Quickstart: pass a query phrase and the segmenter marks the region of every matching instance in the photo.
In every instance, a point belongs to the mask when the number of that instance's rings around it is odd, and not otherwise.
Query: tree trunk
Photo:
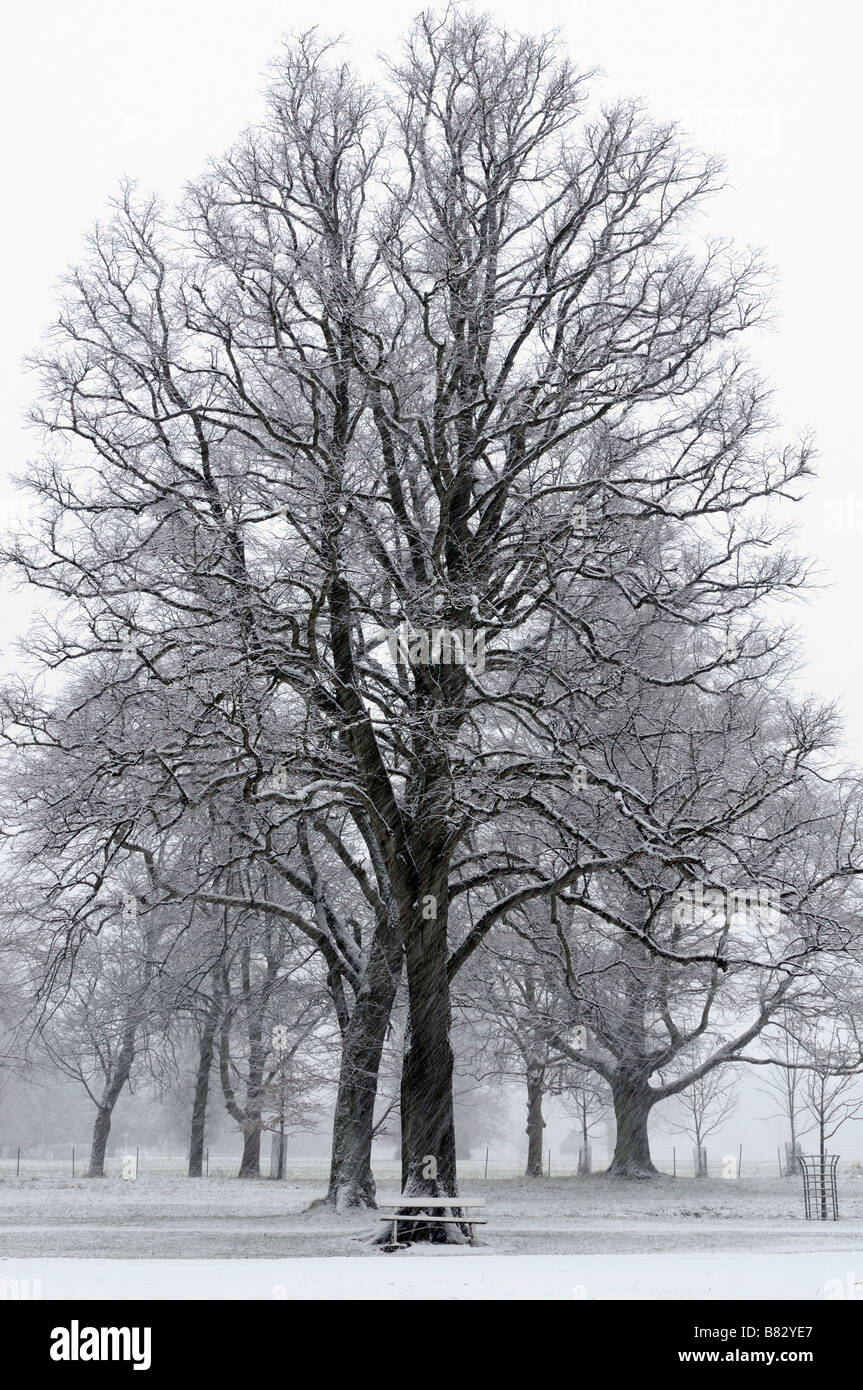
[[[542,1111],[544,1091],[542,1069],[529,1064],[526,1071],[527,1089],[527,1119],[526,1132],[528,1136],[528,1148],[526,1177],[543,1177],[543,1131],[545,1127]]]
[[[110,1133],[113,1110],[129,1078],[135,1055],[135,1044],[136,1028],[134,1022],[129,1022],[126,1026],[114,1069],[109,1078],[98,1106],[93,1132],[90,1163],[88,1173],[89,1177],[104,1176],[104,1164],[108,1138]]]
[[[376,1209],[376,1189],[371,1167],[371,1154],[378,1069],[382,1043],[378,1045],[375,1036],[362,1032],[362,1026],[360,1019],[346,1038],[343,1050],[334,1118],[330,1174],[326,1202],[340,1212],[353,1208]]]
[[[453,1092],[453,1057],[450,1041],[450,996],[446,968],[446,929],[439,922],[429,923],[407,946],[410,1034],[402,1072],[405,1129],[403,1191],[417,1195],[457,1195],[457,1180]]]
[[[254,1010],[251,1015],[248,1027],[249,1050],[246,1085],[246,1097],[244,1111],[245,1118],[242,1128],[244,1144],[238,1178],[261,1178],[261,1143],[263,1126],[262,1103],[265,1053],[261,1012]],[[243,979],[247,999],[250,993],[247,979]]]
[[[800,1169],[800,1165],[798,1157],[798,1143],[796,1129],[796,1117],[792,1100],[789,1116],[790,1138],[790,1149],[786,1143],[786,1154],[785,1177],[795,1176]]]
[[[250,1052],[246,1088],[246,1107],[240,1107],[237,1102],[230,1076],[231,1061],[229,1040],[230,1024],[230,1015],[226,1013],[222,1016],[219,1055],[219,1067],[222,1089],[228,1112],[236,1122],[244,1137],[244,1146],[238,1178],[260,1178],[260,1155],[262,1120],[260,1100],[261,1093],[259,1066],[262,1074],[262,1053],[259,1045],[255,1043],[255,1030],[250,1028]]]
[[[88,1176],[93,1177],[103,1177],[106,1149],[111,1127],[112,1108],[105,1104],[100,1104],[97,1110],[92,1137],[91,1152]]]
[[[785,1176],[790,1177],[797,1176],[802,1170],[800,1155],[801,1150],[800,1141],[795,1137],[792,1141],[785,1144],[786,1151]]]
[[[271,1160],[271,1174],[278,1180],[284,1180],[286,1175],[287,1136],[284,1132],[284,1128],[280,1126],[279,1132],[274,1134],[272,1140],[275,1158]],[[272,1173],[273,1165],[276,1169],[275,1174]]]
[[[612,1081],[612,1089],[617,1129],[614,1157],[607,1173],[611,1176],[645,1178],[658,1175],[650,1154],[648,1132],[648,1121],[654,1098],[647,1081],[635,1074],[618,1069]]]
[[[206,1017],[199,1041],[199,1059],[196,1077],[191,1123],[188,1175],[192,1177],[201,1177],[203,1173],[204,1145],[210,1074],[215,1045],[215,1037],[218,1021],[218,1013],[214,1008]]]
[[[397,930],[388,924],[379,926],[371,945],[368,964],[343,1039],[338,1090],[334,1117],[330,1175],[326,1202],[339,1211],[355,1208],[376,1209],[376,1189],[371,1166],[371,1157],[379,1067],[402,967],[402,947]]]
[[[421,930],[415,927],[406,942],[409,1012],[409,1037],[402,1067],[402,1115],[403,1191],[407,1196],[458,1196],[453,1093],[453,1055],[450,1043],[451,1008],[447,964],[446,913],[442,912],[435,920],[423,922]],[[466,1236],[461,1226],[418,1222],[399,1224],[399,1236],[407,1242],[427,1241],[462,1244]]]
[[[696,1151],[696,1178],[707,1178],[707,1155],[703,1145],[699,1127],[697,1125],[695,1129]]]
[[[239,1178],[260,1178],[261,1174],[260,1169],[261,1129],[259,1125],[244,1130],[244,1143],[241,1163],[238,1175]]]
[[[587,1102],[583,1099],[581,1103],[582,1145],[579,1153],[578,1168],[578,1176],[589,1176],[592,1170],[591,1149],[588,1122]]]

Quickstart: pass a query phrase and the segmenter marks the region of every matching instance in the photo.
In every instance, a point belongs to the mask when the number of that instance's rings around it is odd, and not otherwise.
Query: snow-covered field
[[[265,1260],[90,1260],[74,1259],[0,1260],[0,1289],[6,1280],[18,1280],[15,1297],[39,1295],[42,1299],[195,1299],[256,1300],[339,1299],[561,1300],[778,1299],[814,1300],[863,1297],[863,1243],[857,1251],[797,1252],[789,1259],[770,1254],[703,1254],[531,1255],[503,1256],[472,1250],[414,1250],[392,1255],[378,1253],[362,1264],[347,1257]]]
[[[64,1180],[47,1176],[0,1179],[0,1280],[38,1280],[41,1297],[284,1298],[756,1298],[863,1298],[863,1176],[849,1172],[840,1182],[840,1222],[805,1222],[799,1181],[762,1177],[732,1181],[677,1178],[644,1183],[593,1179],[505,1180],[463,1183],[464,1193],[485,1198],[490,1219],[477,1250],[436,1249],[387,1255],[371,1248],[375,1216],[306,1209],[321,1189],[318,1175],[287,1183],[157,1177]],[[27,1285],[11,1283],[2,1288],[26,1292]]]

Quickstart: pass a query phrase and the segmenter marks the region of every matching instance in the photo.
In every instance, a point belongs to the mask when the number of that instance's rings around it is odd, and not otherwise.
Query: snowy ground
[[[473,1251],[413,1251],[389,1256],[379,1252],[363,1263],[343,1257],[273,1260],[88,1260],[74,1259],[0,1260],[0,1280],[18,1280],[15,1297],[54,1299],[149,1299],[298,1300],[333,1299],[561,1300],[782,1299],[806,1300],[863,1299],[863,1259],[859,1251],[799,1252],[787,1260],[771,1254],[664,1254],[553,1256],[502,1256]]]
[[[863,1297],[863,1175],[847,1174],[840,1182],[840,1222],[805,1222],[800,1181],[761,1177],[731,1181],[682,1178],[643,1183],[593,1179],[509,1180],[463,1183],[465,1194],[484,1197],[490,1212],[479,1249],[416,1251],[387,1255],[372,1249],[369,1237],[377,1227],[372,1214],[340,1216],[306,1207],[321,1190],[318,1176],[287,1183],[157,1177],[62,1180],[55,1177],[0,1178],[0,1280],[40,1280],[42,1297],[335,1298],[802,1298]]]

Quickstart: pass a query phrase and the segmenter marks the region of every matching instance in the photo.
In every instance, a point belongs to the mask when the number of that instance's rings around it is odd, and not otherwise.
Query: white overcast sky
[[[606,95],[641,96],[659,119],[680,119],[700,146],[725,154],[731,186],[714,204],[708,230],[765,248],[778,273],[778,327],[759,354],[776,387],[776,409],[791,435],[810,427],[818,438],[820,479],[799,511],[800,546],[819,561],[825,586],[800,613],[808,665],[799,678],[806,686],[844,702],[853,756],[863,762],[863,659],[858,627],[858,597],[863,587],[863,483],[859,437],[863,276],[861,272],[861,70],[863,15],[853,0],[608,0],[555,4],[548,0],[480,5],[512,28],[560,28],[573,58],[584,67],[601,67]],[[0,228],[4,277],[2,351],[2,474],[19,471],[33,445],[21,422],[30,386],[19,365],[50,319],[57,278],[80,253],[82,237],[125,175],[169,198],[260,111],[265,68],[283,34],[316,25],[347,40],[349,51],[364,67],[393,42],[420,5],[414,0],[356,3],[213,0],[32,0],[5,13],[1,80],[6,208]],[[12,665],[11,636],[23,624],[24,604],[18,595],[0,602],[1,665]],[[16,494],[0,480],[0,513],[16,509]]]

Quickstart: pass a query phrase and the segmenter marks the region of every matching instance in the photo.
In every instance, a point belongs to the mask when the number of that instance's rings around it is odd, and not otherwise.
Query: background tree
[[[787,1126],[788,1139],[785,1145],[785,1176],[790,1177],[799,1172],[800,1137],[803,1132],[803,1110],[802,1095],[804,1074],[801,1068],[804,1061],[802,1044],[794,1033],[793,1015],[782,1016],[780,1030],[774,1048],[778,1058],[773,1074],[768,1074],[763,1081],[763,1089],[780,1107],[779,1112]]]
[[[678,1117],[665,1119],[672,1130],[685,1135],[692,1140],[695,1151],[695,1168],[697,1177],[706,1177],[708,1172],[707,1152],[704,1146],[708,1136],[723,1126],[736,1110],[739,1098],[737,1079],[729,1069],[720,1067],[701,1075],[677,1097]],[[696,1064],[703,1059],[703,1049],[699,1049],[695,1059]]]
[[[260,1178],[261,1137],[266,1128],[283,1134],[308,1121],[312,1112],[312,1090],[322,1079],[318,1072],[311,1077],[307,1066],[301,1066],[302,1054],[331,1017],[325,992],[287,932],[245,917],[236,923],[219,972],[219,1074],[226,1108],[243,1133],[243,1149],[239,1178]]]
[[[860,1088],[860,1079],[863,1074],[861,1036],[855,1022],[848,1025],[834,1018],[824,1020],[822,1024],[812,1030],[805,1042],[806,1069],[803,1074],[802,1095],[803,1110],[816,1134],[819,1155],[822,1162],[827,1152],[827,1144],[847,1122],[863,1116],[863,1092]]]
[[[834,733],[829,711],[789,709],[780,721],[767,691],[754,696],[731,687],[704,700],[691,691],[647,699],[605,746],[596,750],[591,775],[601,789],[608,761],[624,785],[635,838],[651,841],[657,850],[629,867],[599,871],[561,898],[575,909],[558,950],[559,967],[596,1043],[583,1059],[612,1086],[617,1122],[617,1145],[611,1171],[623,1175],[652,1174],[647,1127],[650,1110],[661,1099],[680,1094],[714,1068],[748,1057],[773,1018],[791,1006],[806,1008],[828,973],[852,968],[860,941],[852,885],[860,866],[859,789],[853,780],[825,789],[819,770]],[[672,1070],[711,1036],[718,1041],[709,1055],[669,1080]],[[598,794],[593,805],[598,819],[605,809]],[[735,1022],[726,1033],[726,1010]]]
[[[457,980],[457,1010],[469,1035],[469,1068],[478,1077],[517,1082],[525,1093],[527,1148],[526,1177],[540,1178],[545,1174],[543,1138],[546,1123],[543,1113],[544,1098],[551,1094],[572,1094],[577,1069],[571,1058],[562,1054],[556,1040],[562,1034],[572,1036],[567,1021],[575,1028],[578,1012],[555,969],[536,948],[536,939],[543,934],[534,919],[544,909],[547,936],[556,911],[553,899],[550,905],[534,906],[514,915],[511,928],[498,930],[493,942],[486,942]],[[585,1124],[590,1106],[586,1097]]]
[[[139,910],[139,897],[127,888],[119,903],[115,917],[104,925],[99,935],[89,937],[77,954],[72,972],[56,978],[40,1031],[41,1040],[54,1066],[64,1075],[79,1083],[96,1108],[88,1175],[102,1178],[114,1109],[125,1088],[130,1085],[154,1032],[165,1029],[168,1020],[167,1001],[159,998],[158,982],[161,928],[158,912]]]
[[[610,1101],[608,1089],[601,1077],[587,1068],[572,1065],[563,1076],[560,1095],[566,1112],[576,1117],[577,1125],[562,1147],[562,1152],[573,1151],[577,1153],[577,1171],[580,1176],[589,1176],[592,1171],[592,1135],[608,1116]]]

